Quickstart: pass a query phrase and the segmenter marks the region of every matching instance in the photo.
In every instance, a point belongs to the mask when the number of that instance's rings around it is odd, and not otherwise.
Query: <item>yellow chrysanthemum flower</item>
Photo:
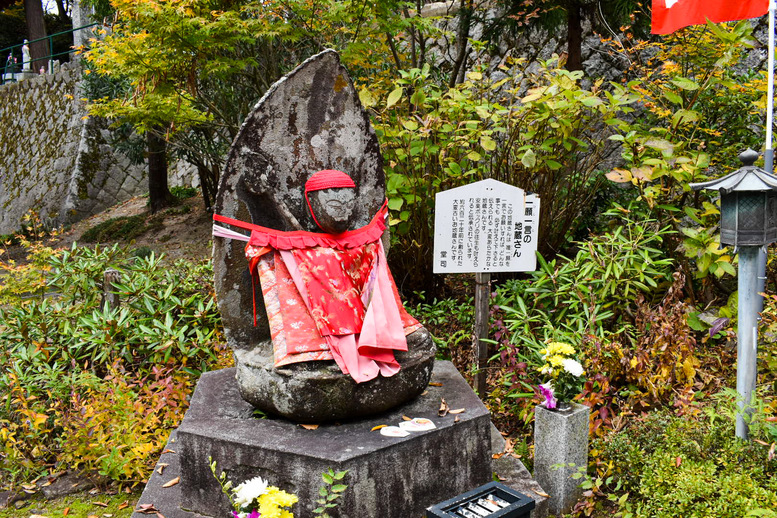
[[[563,362],[566,358],[564,356],[560,355],[554,355],[547,358],[547,363],[551,365],[552,367],[556,368],[561,367],[563,366]]]
[[[571,356],[575,354],[575,349],[569,344],[561,342],[552,342],[547,345],[546,349],[546,354],[551,355],[556,355]]]
[[[288,510],[283,508],[295,504],[298,500],[297,496],[285,492],[276,487],[272,486],[267,489],[267,493],[259,497],[259,512],[263,518],[293,518],[293,514]]]

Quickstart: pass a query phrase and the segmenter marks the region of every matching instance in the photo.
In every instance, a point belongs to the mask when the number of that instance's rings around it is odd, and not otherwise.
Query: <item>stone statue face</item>
[[[309,196],[312,211],[321,228],[328,233],[335,234],[339,234],[349,229],[355,206],[355,190],[352,188],[332,188],[311,192]]]

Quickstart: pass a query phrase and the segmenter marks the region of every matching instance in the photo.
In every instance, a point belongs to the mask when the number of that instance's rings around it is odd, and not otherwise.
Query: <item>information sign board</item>
[[[540,199],[534,194],[526,194],[522,189],[492,179],[488,179],[438,193],[435,202],[434,273],[473,273],[535,271],[536,267],[537,234],[539,221]]]

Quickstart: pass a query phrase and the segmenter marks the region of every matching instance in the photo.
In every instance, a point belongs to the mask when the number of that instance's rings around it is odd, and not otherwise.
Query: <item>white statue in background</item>
[[[23,43],[22,50],[22,70],[26,72],[31,70],[31,57],[28,42],[29,41],[25,39]]]

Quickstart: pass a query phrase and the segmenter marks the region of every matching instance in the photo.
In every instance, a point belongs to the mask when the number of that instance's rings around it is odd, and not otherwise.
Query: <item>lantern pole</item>
[[[737,364],[737,390],[739,397],[738,405],[740,409],[736,417],[736,437],[747,440],[749,432],[748,427],[749,418],[752,414],[751,398],[754,392],[757,372],[757,348],[758,328],[756,307],[757,299],[761,297],[758,292],[758,287],[760,246],[741,246],[739,250],[738,295]]]

